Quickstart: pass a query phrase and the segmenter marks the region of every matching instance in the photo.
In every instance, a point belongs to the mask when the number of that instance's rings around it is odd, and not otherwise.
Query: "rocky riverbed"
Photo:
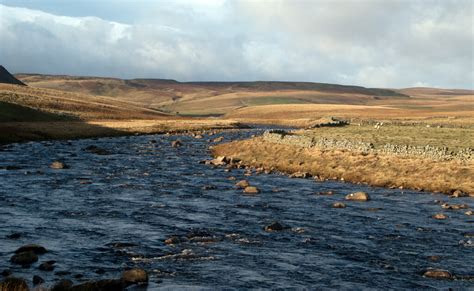
[[[51,287],[59,283],[88,286],[110,283],[122,287],[129,285],[132,275],[144,277],[140,270],[146,271],[148,289],[201,287],[258,288],[323,287],[348,289],[377,288],[455,288],[468,289],[474,287],[473,198],[449,198],[444,195],[394,189],[377,188],[332,181],[319,182],[312,179],[293,179],[278,173],[256,175],[255,171],[201,163],[210,158],[209,145],[262,133],[263,128],[208,134],[139,136],[16,144],[0,148],[0,270],[2,278],[23,278],[30,288],[34,286]],[[31,261],[18,264],[13,257],[27,252]],[[30,244],[37,244],[47,251],[42,251],[18,248]],[[349,197],[367,197],[360,201]]]

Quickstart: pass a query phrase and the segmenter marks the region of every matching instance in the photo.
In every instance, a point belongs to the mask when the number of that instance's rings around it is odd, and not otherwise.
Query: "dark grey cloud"
[[[56,14],[40,11],[41,7],[23,8],[0,5],[0,61],[12,71],[63,74],[112,76],[130,78],[142,77],[173,78],[181,80],[290,80],[328,82],[384,87],[426,86],[472,88],[474,80],[473,71],[473,23],[474,5],[472,1],[339,1],[294,1],[286,0],[264,1],[175,1],[169,2],[139,1],[132,7],[130,2],[119,2],[121,10],[101,11],[86,17],[89,10],[84,8],[78,15],[51,0],[43,6]],[[98,5],[111,4],[101,0]],[[129,6],[129,17],[124,16]]]

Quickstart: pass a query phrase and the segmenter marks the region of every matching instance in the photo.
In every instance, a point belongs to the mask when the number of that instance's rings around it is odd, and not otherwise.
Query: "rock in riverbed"
[[[296,172],[292,174],[288,177],[293,178],[310,178],[311,176],[312,175],[307,172]]]
[[[174,140],[176,141],[172,141],[171,146],[175,148],[182,146],[182,142],[179,140]]]
[[[46,271],[53,271],[55,267],[55,265],[54,267],[55,261],[47,261],[49,262],[45,262],[41,264],[40,263],[39,270]]]
[[[246,180],[242,180],[238,182],[234,185],[238,188],[244,189],[249,186],[250,186],[249,182]]]
[[[60,161],[55,161],[51,163],[50,166],[51,169],[66,169],[69,167],[66,164]]]
[[[280,231],[284,230],[283,224],[282,226],[279,222],[274,222],[269,225],[265,226],[264,230],[267,232],[271,232]]]
[[[260,191],[257,187],[253,186],[248,186],[246,187],[245,187],[243,192],[246,194],[256,194],[260,193]]]
[[[455,198],[464,197],[468,197],[467,193],[465,193],[460,190],[455,190],[451,195],[451,197]]]
[[[147,284],[148,282],[148,275],[146,271],[145,270],[136,268],[136,269],[127,270],[123,272],[122,277],[123,282],[127,285],[138,284]]]
[[[453,276],[449,271],[441,269],[429,269],[424,272],[423,276],[428,278],[439,279],[452,279],[453,277]]]
[[[119,279],[105,279],[103,280],[86,282],[79,285],[76,285],[66,290],[73,291],[116,291],[123,290],[125,289],[125,285],[123,281]]]
[[[441,213],[438,213],[434,215],[431,217],[438,220],[444,220],[448,218],[445,214]]]
[[[73,282],[70,280],[66,279],[62,279],[54,285],[51,289],[51,291],[67,291],[71,290],[72,285],[73,287]]]
[[[32,283],[33,281],[33,285],[36,285],[41,284],[45,282],[43,278],[39,276],[35,275],[33,277]]]
[[[331,206],[334,208],[346,208],[346,205],[344,203],[340,202],[336,202]]]
[[[85,151],[98,155],[109,155],[110,153],[110,152],[104,149],[94,145],[87,146],[89,147],[84,148],[84,152]]]
[[[27,252],[23,252],[13,255],[10,260],[13,264],[23,265],[24,266],[28,266],[38,261],[38,256],[32,251],[25,251]]]
[[[346,200],[355,201],[368,201],[370,200],[370,196],[365,192],[356,192],[354,193],[348,194],[345,198]]]
[[[44,254],[48,251],[43,246],[35,244],[28,244],[19,248],[14,252],[17,254],[19,253],[31,251],[39,255]]]

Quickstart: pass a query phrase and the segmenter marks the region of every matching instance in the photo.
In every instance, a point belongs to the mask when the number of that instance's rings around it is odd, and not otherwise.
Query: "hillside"
[[[0,84],[0,102],[2,102],[4,108],[9,104],[10,109],[18,108],[11,105],[16,105],[22,108],[29,108],[33,110],[77,119],[88,120],[113,119],[162,119],[168,116],[161,112],[143,107],[129,102],[123,101],[108,97],[95,96],[61,91],[49,89],[33,88],[28,86],[24,86],[7,84]],[[3,110],[8,111],[9,115],[14,114],[17,121],[27,120],[30,116],[24,110],[20,111],[16,114],[10,110]]]
[[[308,103],[321,104],[367,104],[375,100],[386,99],[407,99],[407,95],[388,89],[366,88],[362,87],[320,83],[300,82],[181,82],[165,79],[140,79],[126,80],[111,78],[61,76],[30,74],[18,74],[18,78],[32,87],[53,89],[91,95],[112,97],[146,107],[175,114],[188,115],[216,115],[225,114],[239,108],[258,105],[279,104],[304,104]]]

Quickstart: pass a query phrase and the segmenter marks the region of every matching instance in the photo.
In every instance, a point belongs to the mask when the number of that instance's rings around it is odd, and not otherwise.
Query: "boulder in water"
[[[28,244],[19,248],[14,252],[17,254],[19,253],[31,251],[39,255],[44,254],[48,251],[43,246],[35,244]]]
[[[182,142],[179,140],[174,140],[176,141],[172,141],[171,146],[175,148],[182,146]]]
[[[238,188],[244,189],[249,186],[250,186],[249,182],[246,180],[242,180],[238,182],[234,185]]]
[[[265,226],[264,229],[267,232],[271,232],[280,231],[284,230],[283,224],[282,226],[279,222],[274,222],[269,225]]]
[[[351,193],[347,195],[346,195],[345,199],[347,200],[354,201],[368,201],[370,200],[370,196],[365,192],[354,192],[356,193]]]
[[[260,191],[257,187],[253,186],[248,186],[246,187],[245,187],[243,192],[246,194],[256,194],[260,193]]]
[[[138,284],[147,284],[148,282],[148,275],[146,271],[142,269],[137,268],[133,269],[127,270],[123,272],[122,277],[123,282],[127,285]]]
[[[423,275],[424,277],[436,279],[452,279],[453,277],[453,276],[449,271],[442,269],[435,269],[429,268],[431,269],[426,270]]]
[[[24,266],[28,266],[38,261],[38,256],[32,251],[25,251],[27,252],[23,252],[13,255],[10,260],[13,264],[23,265]]]
[[[55,161],[51,163],[50,166],[51,169],[66,169],[69,167],[66,164],[60,161]]]
[[[445,214],[441,213],[438,213],[434,215],[431,217],[438,220],[444,220],[448,218]]]
[[[337,202],[333,203],[332,207],[335,208],[346,208],[346,205],[344,203],[340,202]]]

